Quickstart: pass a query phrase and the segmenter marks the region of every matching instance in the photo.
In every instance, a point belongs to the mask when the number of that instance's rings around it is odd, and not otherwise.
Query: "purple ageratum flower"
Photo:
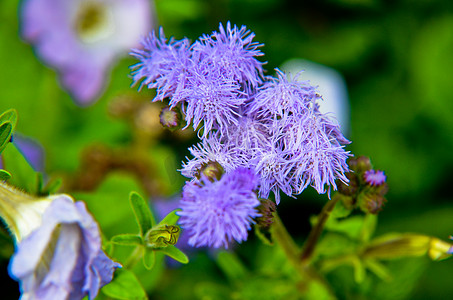
[[[209,135],[201,141],[202,142],[190,148],[189,150],[193,158],[184,163],[181,170],[182,175],[191,178],[195,177],[202,166],[210,162],[218,162],[224,169],[227,174],[239,167],[243,167],[247,165],[248,159],[241,150],[233,145],[228,146],[221,143],[218,135]]]
[[[112,280],[113,273],[120,265],[109,259],[101,249],[101,240],[98,225],[88,212],[83,202],[74,202],[68,195],[57,195],[44,212],[41,225],[27,235],[18,243],[16,251],[11,260],[9,270],[12,277],[20,282],[23,299],[81,299],[87,295],[91,299],[96,297],[100,288]]]
[[[258,48],[264,45],[257,42],[253,42],[254,33],[248,30],[243,25],[239,29],[235,24],[232,29],[230,22],[227,22],[226,31],[221,22],[219,26],[219,32],[214,32],[210,35],[204,35],[193,45],[194,57],[197,57],[199,61],[212,66],[221,71],[225,77],[230,78],[240,84],[246,86],[255,87],[262,83],[263,72],[262,63],[255,58],[264,55]]]
[[[280,120],[280,122],[291,124],[286,126],[282,125],[285,129],[282,133],[282,139],[286,150],[293,153],[293,158],[297,162],[291,174],[292,181],[290,181],[294,188],[295,194],[299,194],[309,185],[315,188],[321,194],[326,192],[326,186],[330,196],[330,187],[336,190],[335,180],[338,179],[346,183],[349,181],[344,174],[349,170],[346,160],[350,156],[349,151],[344,150],[344,144],[350,143],[340,132],[338,124],[334,122],[318,111],[315,105],[313,111],[304,117],[299,119],[297,115]]]
[[[297,76],[294,77],[288,80],[287,75],[278,69],[276,69],[278,78],[268,77],[266,82],[259,88],[258,92],[254,95],[254,99],[248,104],[250,113],[256,113],[261,116],[270,115],[274,117],[282,117],[289,114],[305,114],[315,102],[321,98],[314,87],[309,84],[308,81],[301,82],[296,80]]]
[[[256,208],[260,203],[255,192],[258,182],[258,178],[252,170],[243,168],[239,168],[232,172],[224,175],[219,181],[212,182],[205,177],[203,177],[198,181],[187,182],[183,189],[183,197],[180,204],[182,211],[178,213],[180,215],[179,224],[188,231],[190,236],[189,244],[196,247],[200,247],[205,246],[217,248],[222,247],[228,248],[228,244],[234,240],[240,242],[247,240],[247,232],[251,227],[251,223],[254,223],[253,218],[260,216]]]
[[[364,178],[365,180],[369,185],[376,186],[384,184],[386,180],[386,176],[384,173],[384,171],[376,170],[369,170],[364,173]]]
[[[203,132],[202,136],[206,137],[209,132],[213,129],[219,129],[222,134],[230,124],[237,123],[237,119],[239,115],[237,111],[240,105],[244,103],[246,99],[242,94],[240,90],[240,86],[235,82],[223,76],[219,69],[210,70],[202,65],[193,68],[191,74],[187,77],[188,82],[186,87],[181,93],[181,98],[185,100],[185,105],[181,106],[187,122],[187,126],[192,122],[195,130],[203,123]],[[174,106],[178,103],[172,99],[169,105]]]
[[[184,88],[186,84],[187,70],[192,64],[191,58],[190,44],[189,40],[185,38],[179,41],[172,38],[168,41],[165,36],[162,28],[159,29],[159,38],[154,31],[147,37],[140,41],[144,49],[133,49],[130,54],[141,61],[131,67],[134,84],[140,82],[140,88],[145,84],[149,89],[156,88],[157,93],[153,101],[163,101],[164,98],[171,98],[178,95]]]
[[[64,88],[70,92],[76,102],[81,105],[91,104],[100,94],[105,84],[107,73],[116,57],[124,53],[129,49],[136,46],[140,36],[149,31],[152,23],[152,11],[148,0],[121,0],[117,1],[101,0],[74,0],[70,1],[48,0],[24,0],[22,6],[21,15],[22,37],[28,42],[34,45],[38,56],[48,65],[59,72],[61,82]]]
[[[259,196],[266,199],[269,197],[270,192],[274,192],[276,204],[279,204],[280,200],[280,190],[289,196],[292,196],[293,190],[290,176],[296,162],[294,158],[292,157],[290,152],[280,149],[277,147],[268,151],[264,151],[255,159],[254,164],[255,162],[254,168],[260,177]]]

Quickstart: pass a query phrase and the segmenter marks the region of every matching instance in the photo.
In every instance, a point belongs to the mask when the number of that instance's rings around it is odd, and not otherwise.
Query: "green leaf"
[[[11,178],[11,174],[5,170],[0,169],[0,181],[6,181],[10,179]]]
[[[180,250],[174,246],[172,245],[168,245],[167,247],[157,250],[172,258],[181,263],[186,264],[190,261],[189,260],[186,254],[185,254]]]
[[[176,209],[169,213],[164,219],[160,221],[158,225],[175,225],[177,222],[179,218],[179,216],[175,213],[182,210],[180,209]]]
[[[62,183],[62,179],[61,178],[57,178],[49,181],[48,182],[44,187],[42,187],[39,193],[41,195],[47,195],[57,193]],[[40,172],[39,174],[41,174]]]
[[[370,240],[374,233],[377,225],[377,215],[371,214],[366,214],[364,220],[360,235],[360,240],[363,242],[367,242]]]
[[[142,237],[155,225],[155,221],[150,209],[147,203],[139,194],[135,192],[130,192],[130,201],[135,217],[140,229],[140,234]]]
[[[12,174],[11,178],[9,181],[9,183],[19,188],[21,188],[31,194],[36,194],[38,190],[37,185],[36,173],[14,144],[12,144],[4,150],[2,154],[3,157],[4,167],[8,172]]]
[[[10,109],[6,111],[1,115],[0,116],[0,124],[2,124],[6,122],[10,122],[13,130],[15,129],[17,122],[17,111],[14,109]]]
[[[151,249],[145,249],[143,257],[143,263],[145,267],[147,270],[151,270],[154,267],[156,259],[155,251]]]
[[[123,269],[119,269],[115,271],[115,276],[112,282],[102,288],[102,292],[106,295],[115,299],[123,299],[127,300],[134,299],[147,299],[146,293],[139,281],[136,277],[133,272]]]
[[[11,136],[16,126],[17,122],[17,114],[16,110],[12,109],[10,109],[1,114],[0,117],[0,154],[11,140]]]
[[[5,148],[8,144],[10,142],[13,129],[13,127],[11,123],[10,122],[6,122],[0,125],[0,153],[2,153]]]
[[[364,261],[366,268],[373,272],[376,275],[381,279],[388,282],[392,280],[392,276],[388,268],[378,261],[373,259],[369,259]]]
[[[355,216],[352,216],[345,219],[338,220],[336,219],[330,219],[326,223],[325,228],[333,232],[339,232],[344,234],[348,236],[353,239],[358,239],[361,233],[363,227],[364,217],[359,215]]]
[[[353,211],[350,209],[346,208],[342,201],[341,200],[337,202],[332,212],[331,213],[331,218],[339,219],[340,218],[344,218],[348,216]]]
[[[116,235],[111,238],[111,242],[118,245],[133,246],[142,245],[143,243],[143,241],[141,237],[135,234],[118,234],[120,235]]]

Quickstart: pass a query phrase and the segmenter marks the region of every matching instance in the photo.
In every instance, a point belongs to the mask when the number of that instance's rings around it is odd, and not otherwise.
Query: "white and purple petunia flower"
[[[141,36],[148,32],[153,22],[153,13],[149,0],[26,0],[22,2],[21,16],[21,34],[24,39],[35,46],[36,53],[45,63],[59,72],[61,84],[73,97],[76,103],[80,105],[87,105],[95,101],[100,95],[106,84],[106,79],[114,61],[118,56],[126,53],[132,47],[138,45]]]
[[[219,181],[211,181],[203,175],[200,180],[189,182],[184,186],[182,199],[180,203],[180,207],[182,211],[178,213],[180,215],[179,224],[188,231],[189,237],[189,244],[196,247],[201,247],[205,246],[217,248],[222,247],[228,248],[228,245],[234,240],[240,243],[246,240],[254,218],[260,216],[256,208],[260,203],[255,192],[258,182],[258,178],[252,170],[243,168],[238,168],[230,173],[224,174]]]
[[[369,185],[376,186],[384,184],[386,180],[386,176],[384,173],[384,171],[379,170],[375,170],[371,169],[373,170],[369,170],[364,173],[364,178],[365,180]]]
[[[121,266],[108,258],[101,248],[101,240],[98,225],[88,212],[83,202],[74,202],[68,195],[56,195],[48,198],[48,203],[41,217],[41,222],[35,222],[37,227],[28,233],[23,232],[17,235],[17,249],[11,260],[9,268],[11,277],[19,281],[21,289],[21,299],[81,299],[87,295],[91,300],[96,297],[100,288],[111,281],[115,269]],[[25,207],[21,214],[25,212]]]

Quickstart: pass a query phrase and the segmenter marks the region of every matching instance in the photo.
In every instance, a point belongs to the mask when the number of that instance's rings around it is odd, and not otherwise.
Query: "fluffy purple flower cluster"
[[[168,101],[170,108],[179,107],[184,114],[187,127],[191,124],[201,137],[201,142],[189,149],[193,157],[183,164],[182,175],[193,179],[184,186],[180,224],[191,232],[190,244],[196,246],[226,246],[233,239],[239,242],[245,240],[253,218],[259,214],[254,209],[259,203],[255,195],[266,199],[273,191],[277,205],[280,200],[280,190],[289,196],[300,194],[308,185],[312,186],[320,193],[330,192],[330,187],[336,188],[335,180],[349,182],[344,173],[349,171],[346,160],[350,155],[343,147],[350,142],[340,132],[338,123],[320,112],[318,102],[322,98],[308,81],[298,81],[296,77],[290,78],[277,68],[277,77],[263,75],[263,63],[256,59],[264,54],[258,49],[263,45],[253,41],[254,35],[244,26],[239,28],[228,23],[225,29],[221,23],[218,32],[202,36],[192,45],[188,39],[166,40],[162,28],[158,37],[154,32],[142,41],[143,50],[134,49],[131,54],[140,61],[132,67],[133,83],[155,89],[157,93],[153,101]],[[213,162],[219,163],[225,172],[220,180],[212,182],[200,174],[201,168]],[[234,183],[242,171],[237,170],[245,170],[256,177],[256,184]]]
[[[200,128],[202,141],[197,145],[189,149],[193,157],[183,165],[182,174],[190,178],[194,177],[202,165],[211,161],[217,161],[227,173],[241,167],[250,168],[259,175],[259,197],[267,198],[272,191],[278,204],[280,200],[280,190],[289,196],[300,194],[310,184],[321,194],[336,188],[335,179],[348,182],[344,174],[349,170],[345,160],[351,155],[343,147],[350,142],[341,133],[337,122],[320,112],[317,102],[321,97],[310,83],[289,77],[277,69],[277,77],[263,76],[263,63],[256,59],[264,54],[258,49],[263,45],[253,41],[254,35],[243,26],[239,28],[228,23],[226,29],[220,24],[219,31],[202,37],[192,44],[186,39],[180,40],[166,39],[161,28],[158,38],[154,32],[143,41],[144,50],[133,50],[132,55],[141,61],[132,67],[134,82],[158,90],[154,101],[169,99],[170,107],[181,106],[188,127],[192,122],[194,129]]]
[[[190,238],[188,243],[193,246],[199,247],[206,246],[217,248],[222,246],[228,249],[228,243],[234,240],[241,242],[247,240],[247,231],[250,229],[253,218],[261,216],[255,208],[260,204],[255,191],[258,183],[258,179],[256,175],[251,169],[239,168],[227,174],[217,181],[212,181],[203,175],[200,179],[188,183],[184,186],[182,199],[180,203],[182,211],[178,213],[180,216],[179,224],[189,231]]]
[[[262,83],[262,64],[255,57],[263,55],[257,48],[262,45],[252,41],[254,34],[247,30],[244,26],[240,28],[232,27],[228,22],[226,32],[221,24],[219,32],[215,32],[209,36],[205,35],[191,45],[188,39],[178,41],[173,39],[167,40],[161,28],[158,37],[154,32],[142,41],[144,47],[141,51],[135,48],[131,54],[141,61],[133,66],[133,79],[135,83],[141,82],[139,86],[145,85],[149,88],[156,88],[157,94],[153,101],[161,101],[165,98],[169,98],[169,103],[172,108],[180,104],[188,125],[192,122],[194,129],[203,126],[203,138],[212,130],[219,130],[224,133],[231,124],[236,124],[240,113],[240,108],[248,99],[249,91]]]

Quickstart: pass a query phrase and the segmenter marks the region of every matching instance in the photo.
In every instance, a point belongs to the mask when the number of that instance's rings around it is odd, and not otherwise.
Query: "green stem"
[[[272,240],[280,245],[289,261],[301,277],[301,280],[306,283],[311,280],[316,281],[323,286],[324,286],[325,290],[329,293],[330,299],[336,299],[335,295],[331,289],[328,284],[320,274],[318,274],[316,270],[308,266],[304,266],[300,264],[299,257],[300,250],[292,238],[289,234],[281,220],[276,212],[274,214],[274,222],[271,227]]]
[[[303,266],[307,266],[310,262],[313,253],[320,236],[329,217],[340,197],[337,193],[333,198],[333,199],[327,202],[323,208],[318,218],[316,225],[312,229],[303,247],[302,252],[300,256],[300,261]]]
[[[295,267],[299,269],[298,262],[298,256],[299,250],[297,246],[292,238],[287,231],[281,220],[276,212],[274,214],[274,221],[271,228],[272,239],[276,241],[282,248],[286,255],[286,256]]]
[[[144,253],[144,247],[142,246],[136,246],[127,259],[124,264],[124,267],[129,270],[133,268],[138,261],[143,257]]]

